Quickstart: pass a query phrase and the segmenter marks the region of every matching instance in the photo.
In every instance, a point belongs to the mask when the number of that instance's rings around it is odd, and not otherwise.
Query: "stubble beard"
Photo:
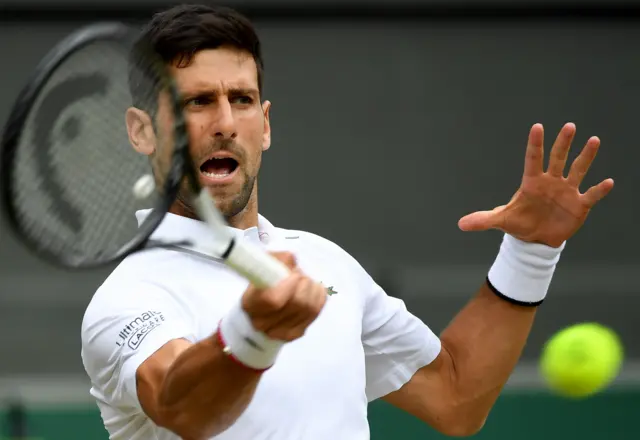
[[[249,203],[253,192],[257,176],[249,176],[245,173],[245,181],[240,191],[233,196],[230,201],[226,196],[222,201],[212,193],[211,195],[215,202],[217,207],[227,222],[239,214],[243,212]],[[199,217],[191,201],[190,193],[184,185],[179,192],[176,199],[176,203],[184,215],[191,218],[198,219]]]

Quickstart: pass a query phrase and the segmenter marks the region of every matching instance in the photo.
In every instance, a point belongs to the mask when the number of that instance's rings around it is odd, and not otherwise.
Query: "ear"
[[[126,110],[126,123],[129,140],[133,148],[138,152],[145,155],[150,155],[154,153],[156,146],[156,139],[151,118],[147,113],[139,109],[131,107]]]
[[[264,118],[263,146],[263,152],[269,149],[271,145],[271,136],[270,119],[269,112],[272,104],[268,101],[264,101],[262,107]]]

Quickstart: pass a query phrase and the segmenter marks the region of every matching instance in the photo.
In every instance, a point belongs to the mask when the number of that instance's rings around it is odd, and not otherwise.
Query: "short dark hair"
[[[257,79],[260,92],[262,92],[264,69],[260,40],[251,22],[242,14],[230,8],[219,6],[191,5],[179,5],[155,14],[142,31],[139,40],[131,55],[132,65],[130,72],[130,86],[134,106],[145,109],[150,105],[155,108],[155,103],[144,102],[150,97],[151,91],[140,86],[146,82],[141,78],[136,78],[140,70],[133,67],[137,60],[136,48],[141,51],[143,47],[151,48],[167,65],[172,63],[180,67],[188,66],[197,52],[227,46],[246,52],[252,56],[257,66]]]

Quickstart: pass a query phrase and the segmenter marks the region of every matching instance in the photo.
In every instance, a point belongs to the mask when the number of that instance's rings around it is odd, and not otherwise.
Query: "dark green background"
[[[640,391],[619,390],[606,393],[586,400],[574,401],[559,398],[543,392],[507,392],[500,398],[484,428],[474,439],[501,440],[591,440],[640,439],[640,425],[636,422],[640,413]],[[28,422],[31,430],[30,437],[45,440],[96,440],[107,439],[98,411],[93,407],[78,409],[54,409],[29,411]],[[370,405],[371,440],[435,440],[445,438],[410,416],[391,407],[383,402],[376,402]],[[3,417],[3,434],[7,434],[6,418]]]

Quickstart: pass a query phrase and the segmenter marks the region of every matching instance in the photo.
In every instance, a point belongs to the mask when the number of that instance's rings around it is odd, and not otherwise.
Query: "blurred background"
[[[466,213],[506,203],[519,184],[528,130],[534,122],[544,123],[549,145],[568,120],[578,124],[574,155],[592,134],[602,138],[602,148],[585,185],[613,176],[617,186],[590,216],[586,225],[566,248],[546,302],[541,308],[524,356],[478,439],[640,439],[640,349],[637,315],[640,299],[638,211],[634,199],[640,155],[637,140],[637,104],[640,93],[640,1],[426,0],[225,0],[254,20],[263,41],[266,64],[266,98],[272,101],[273,148],[265,155],[261,180],[261,212],[278,226],[312,231],[338,243],[358,259],[391,294],[404,299],[410,309],[439,333],[481,284],[497,252],[501,237],[497,232],[461,233],[456,221]],[[106,438],[80,359],[80,324],[85,306],[110,269],[75,274],[52,268],[27,253],[0,222],[0,437],[52,440],[98,440]],[[16,95],[41,57],[60,39],[85,23],[109,19],[139,24],[172,2],[157,0],[0,0],[0,120],[3,124]],[[625,345],[626,359],[620,376],[608,391],[584,401],[571,401],[547,393],[536,367],[543,343],[560,328],[581,321],[598,321],[618,331]],[[441,436],[409,417],[377,401],[369,407],[373,439],[437,439]]]

